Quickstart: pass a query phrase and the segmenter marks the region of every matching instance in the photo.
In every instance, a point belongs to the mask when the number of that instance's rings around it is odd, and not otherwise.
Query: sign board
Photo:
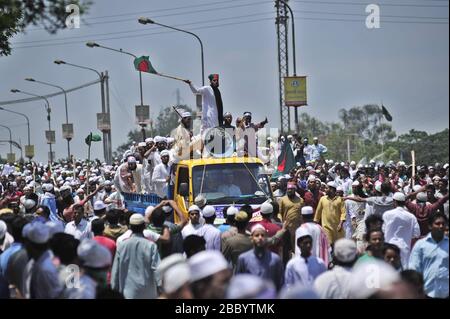
[[[34,157],[34,145],[25,145],[25,156],[31,159],[32,158]]]
[[[307,99],[306,80],[306,76],[298,76],[294,77],[284,77],[284,102],[286,106],[293,106],[295,107],[307,105]]]
[[[45,136],[47,141],[47,144],[55,144],[55,131],[53,130],[49,130],[51,131],[46,130],[45,132]]]
[[[7,161],[11,163],[15,162],[15,153],[7,153]]]
[[[97,113],[97,128],[101,131],[110,131],[111,129],[111,125],[109,113]]]
[[[135,108],[136,124],[141,125],[149,125],[150,123],[150,110],[149,105],[136,105]]]
[[[69,140],[73,138],[73,124],[71,123],[67,123],[69,124],[62,124],[63,138]]]

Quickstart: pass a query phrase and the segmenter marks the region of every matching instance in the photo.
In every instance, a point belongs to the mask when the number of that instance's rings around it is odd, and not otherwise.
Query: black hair
[[[416,271],[411,269],[407,269],[400,272],[401,279],[405,282],[417,288],[417,291],[419,295],[423,295],[424,293],[424,282],[423,275],[420,273]]]
[[[368,243],[370,240],[370,235],[375,232],[381,232],[383,236],[384,239],[384,234],[382,230],[380,229],[368,229],[365,235],[365,239]]]
[[[94,210],[94,215],[99,216],[105,215],[106,211],[106,208],[105,208],[98,210]]]
[[[49,218],[50,214],[50,210],[48,206],[43,205],[39,205],[37,209],[38,211],[38,209],[42,209],[44,214],[47,217],[45,218]]]
[[[207,224],[213,224],[216,217],[215,213],[213,216],[209,217],[204,217],[206,225]]]
[[[39,202],[39,196],[35,193],[31,193],[27,195],[26,194],[26,199],[31,199],[37,203]]]
[[[395,251],[396,254],[400,256],[401,252],[398,246],[394,244],[388,243],[384,243],[383,250],[383,255],[385,254],[387,250],[391,250]]]
[[[162,227],[165,221],[165,214],[161,207],[158,207],[154,209],[151,215],[150,221],[154,226],[158,227]]]
[[[104,221],[102,219],[98,218],[91,221],[91,229],[94,234],[94,236],[100,236],[103,234],[105,227]]]
[[[113,209],[111,210],[106,212],[106,219],[109,224],[115,225],[119,223],[119,217],[120,211],[116,210],[117,209]]]
[[[246,212],[249,218],[252,218],[253,214],[253,210],[251,206],[248,204],[246,204],[244,205],[238,210]]]
[[[433,212],[430,216],[428,220],[429,225],[432,226],[432,225],[436,219],[441,218],[443,218],[445,222],[445,224],[448,224],[448,219],[446,215],[444,213],[437,211],[438,212]]]
[[[59,258],[62,264],[67,265],[73,263],[75,258],[77,257],[77,248],[80,242],[80,241],[73,236],[65,233],[55,233],[49,241],[49,245],[55,256]]]
[[[183,251],[187,254],[185,255],[189,258],[194,254],[200,251],[204,250],[206,243],[205,239],[201,236],[195,235],[188,235],[183,241]]]
[[[370,225],[374,224],[379,222],[382,225],[384,221],[383,220],[381,216],[374,214],[372,214],[367,217],[365,221],[366,230],[368,230],[370,229]]]
[[[391,192],[392,188],[391,189],[391,184],[389,182],[385,182],[381,184],[381,193],[387,195]]]
[[[11,234],[13,237],[15,242],[23,242],[22,229],[23,231],[24,226],[28,223],[27,220],[22,217],[18,216],[16,216],[12,221],[10,225],[11,225]]]
[[[143,233],[143,232],[145,228],[145,223],[141,223],[143,224],[135,225],[130,225],[130,229],[131,229],[133,233]]]

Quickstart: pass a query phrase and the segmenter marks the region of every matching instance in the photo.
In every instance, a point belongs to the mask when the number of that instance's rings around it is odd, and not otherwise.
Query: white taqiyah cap
[[[268,214],[272,214],[273,210],[273,205],[267,202],[265,202],[261,205],[260,210],[261,214],[265,214],[264,215]]]
[[[202,251],[192,256],[189,260],[189,265],[191,272],[191,283],[199,280],[210,276],[221,271],[228,269],[228,263],[224,257],[219,251],[211,250],[205,250],[207,251]]]
[[[184,263],[186,262],[186,259],[182,254],[178,253],[174,253],[162,259],[157,269],[158,276],[163,277],[166,271],[172,267],[177,264]]]
[[[400,192],[396,192],[393,196],[393,199],[396,201],[400,202],[404,202],[406,201],[406,197],[404,193]]]
[[[357,253],[357,248],[355,242],[352,240],[344,238],[337,240],[334,247],[334,252],[335,258],[342,262],[346,263],[351,262],[356,259]]]
[[[264,232],[265,233],[267,233],[266,229],[260,224],[255,224],[251,229],[251,233],[252,235],[255,231],[260,230]]]
[[[105,209],[107,208],[106,204],[101,200],[97,200],[96,202],[95,200],[94,206],[94,210],[96,211],[100,210]]]
[[[315,212],[313,212],[313,207],[309,206],[305,206],[303,207],[302,207],[301,211],[301,215],[311,215]]]
[[[168,269],[162,278],[163,289],[166,293],[170,294],[175,292],[190,281],[191,274],[190,272],[190,268],[187,263],[181,263],[174,266]]]
[[[83,266],[87,267],[96,268],[104,268],[110,266],[112,262],[112,256],[110,251],[105,247],[101,245],[93,239],[85,239],[78,245],[77,252],[78,256],[82,262]]]
[[[191,205],[188,210],[188,212],[195,211],[201,212],[200,211],[202,210],[196,205]]]
[[[22,231],[23,236],[32,242],[38,244],[43,244],[47,242],[50,238],[50,230],[48,226],[40,222],[36,222],[32,223],[26,224]]]
[[[296,230],[295,235],[296,240],[298,240],[300,238],[307,236],[311,236],[311,234],[306,227],[301,227],[301,226]]]
[[[416,197],[417,201],[422,202],[426,202],[428,198],[427,193],[423,192],[421,192],[417,194]]]
[[[145,219],[144,218],[141,214],[136,213],[132,215],[131,215],[129,223],[131,224],[129,225],[140,225],[145,223]]]
[[[336,189],[337,187],[336,183],[333,181],[331,181],[327,183],[327,186],[331,187]]]
[[[170,156],[170,152],[168,150],[165,150],[161,151],[160,155],[161,157],[166,156]]]
[[[358,180],[355,180],[352,184],[352,186],[359,186],[360,184]]]
[[[240,211],[234,206],[230,206],[227,210],[226,212],[227,216],[234,216]]]
[[[203,217],[207,217],[205,218],[211,217],[215,215],[215,210],[214,206],[208,205],[207,205],[203,208],[202,213]]]

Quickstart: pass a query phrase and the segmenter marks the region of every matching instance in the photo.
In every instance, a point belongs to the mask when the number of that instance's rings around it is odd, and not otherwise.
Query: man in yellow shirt
[[[287,190],[286,195],[280,199],[279,206],[279,210],[283,222],[287,222],[287,228],[290,234],[291,240],[291,248],[294,249],[295,245],[295,232],[297,228],[301,225],[302,221],[301,212],[301,208],[303,205],[303,199],[296,194],[296,187],[295,183],[291,182],[287,186]]]
[[[314,221],[321,224],[327,236],[329,243],[332,244],[339,239],[344,237],[344,232],[343,225],[345,221],[346,217],[345,203],[343,199],[336,195],[336,191],[337,185],[333,182],[329,182],[328,185],[327,196],[321,197],[316,210]]]

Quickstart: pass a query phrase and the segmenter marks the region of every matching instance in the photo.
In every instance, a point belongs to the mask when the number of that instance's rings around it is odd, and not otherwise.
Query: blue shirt
[[[1,254],[0,255],[0,274],[5,275],[9,259],[13,254],[22,248],[22,243],[14,242],[12,245]]]
[[[412,269],[423,274],[424,282],[424,288],[425,292],[429,297],[436,298],[445,298],[449,296],[449,239],[446,235],[438,244],[432,237],[430,232],[426,237],[416,242],[416,243],[411,252],[408,269]]]
[[[266,250],[261,258],[257,257],[255,253],[254,249],[253,249],[241,254],[238,258],[236,269],[236,273],[247,273],[252,274],[264,279],[272,281],[278,290],[282,287],[283,283],[284,276],[283,271],[283,266],[280,257],[276,254],[268,250]]]
[[[226,231],[230,230],[231,226],[227,224],[223,224],[218,227],[218,228],[221,233],[225,232]]]
[[[49,208],[50,212],[50,214],[49,219],[52,221],[57,221],[59,220],[58,215],[58,211],[57,209],[55,195],[54,195],[50,193],[45,193],[41,200],[41,205],[47,206]]]
[[[323,260],[314,256],[308,257],[306,263],[304,258],[300,256],[296,256],[287,263],[285,275],[285,285],[288,287],[293,286],[298,283],[300,283],[306,287],[312,287],[315,279],[321,274],[327,270],[327,268]]]

